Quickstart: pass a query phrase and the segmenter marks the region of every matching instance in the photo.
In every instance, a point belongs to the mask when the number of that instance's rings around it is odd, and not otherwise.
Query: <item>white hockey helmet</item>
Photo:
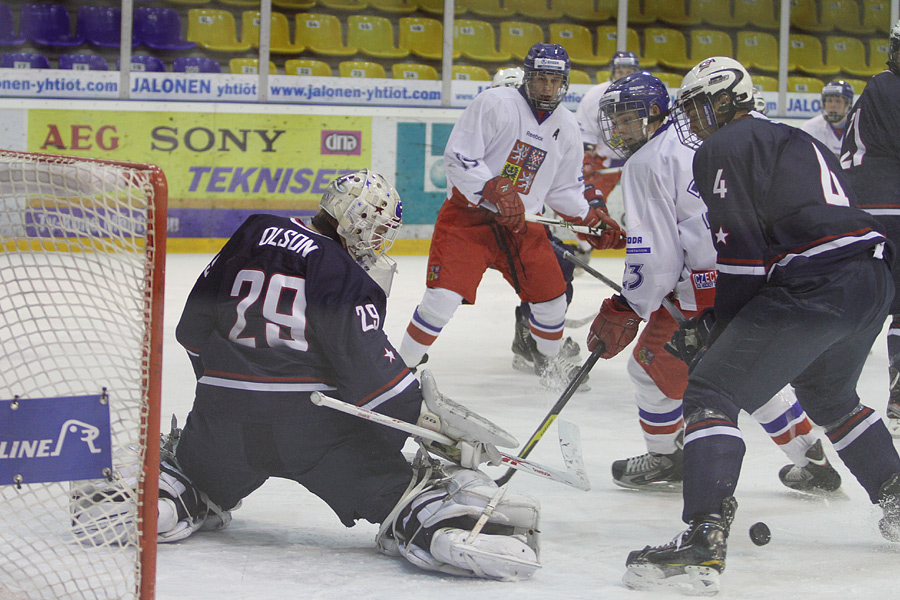
[[[887,66],[896,75],[900,76],[900,20],[892,28],[889,40],[889,48]]]
[[[512,68],[508,68],[498,69],[493,78],[491,86],[492,88],[499,87],[510,87],[517,88],[522,84],[524,76],[524,70],[520,67],[514,67]]]
[[[320,202],[320,208],[337,221],[336,232],[343,240],[348,251],[358,262],[367,259],[374,259],[386,252],[394,242],[402,223],[402,206],[400,196],[391,184],[380,174],[367,168],[357,172],[340,176],[330,184]]]
[[[689,147],[697,148],[706,138],[733,119],[737,111],[743,109],[750,110],[754,108],[753,87],[750,75],[738,61],[727,57],[711,57],[700,62],[684,77],[679,93],[676,107],[678,111],[676,124],[680,140]]]

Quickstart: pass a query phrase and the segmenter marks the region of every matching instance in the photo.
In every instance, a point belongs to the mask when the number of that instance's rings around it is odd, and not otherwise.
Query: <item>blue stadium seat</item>
[[[108,70],[108,65],[106,61],[103,57],[95,55],[75,54],[64,54],[59,56],[59,69],[90,70]]]
[[[29,3],[22,6],[21,25],[21,30],[27,39],[39,45],[55,47],[75,47],[84,43],[84,37],[72,34],[69,13],[64,6],[56,4],[45,4]]]
[[[171,8],[157,7],[137,7],[134,12],[134,25],[135,33],[139,41],[148,47],[158,50],[185,50],[192,49],[197,45],[193,42],[187,41],[182,38],[181,23],[177,10]]]
[[[3,53],[0,57],[0,68],[18,68],[49,69],[50,67],[48,59],[42,55],[34,53]]]
[[[131,71],[160,72],[164,72],[166,71],[164,63],[158,58],[151,56],[131,56]],[[117,58],[116,64],[117,70],[121,70],[120,59]]]
[[[121,11],[120,7],[98,6],[79,6],[77,13],[77,33],[94,46],[105,48],[119,48],[121,39]],[[133,30],[132,37],[132,47],[137,46],[139,42]]]
[[[201,73],[221,73],[221,67],[219,63],[213,59],[197,57],[178,57],[173,60],[173,72]]]
[[[16,35],[13,15],[9,6],[4,3],[0,3],[0,46],[20,46],[24,44],[26,40],[25,35]]]

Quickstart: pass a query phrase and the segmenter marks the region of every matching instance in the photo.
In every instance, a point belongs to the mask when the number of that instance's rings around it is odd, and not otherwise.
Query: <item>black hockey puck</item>
[[[769,528],[764,522],[758,522],[751,526],[749,531],[751,540],[755,545],[760,546],[768,544],[771,539],[771,533]]]

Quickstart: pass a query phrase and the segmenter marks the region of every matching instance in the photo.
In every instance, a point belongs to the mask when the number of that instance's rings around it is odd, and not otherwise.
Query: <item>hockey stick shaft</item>
[[[594,269],[586,262],[567,250],[558,247],[554,245],[554,250],[567,260],[582,268],[586,272],[598,279],[618,293],[622,291],[622,287],[598,271]],[[670,314],[676,322],[680,325],[686,320],[685,316],[669,297],[664,297],[662,301],[662,305]]]
[[[519,459],[525,459],[544,435],[581,384],[587,378],[588,374],[605,350],[603,344],[597,346],[581,367],[575,377],[571,381],[561,396],[553,406],[518,454]],[[508,482],[514,473],[515,469],[508,469],[505,474],[495,481],[501,486]]]
[[[315,405],[330,408],[366,420],[406,432],[414,437],[432,441],[449,446],[455,446],[458,441],[443,434],[379,413],[338,400],[314,391],[311,395],[311,400]],[[579,477],[500,452],[502,463],[515,470],[521,470],[531,474],[553,480],[583,490],[589,489],[590,485]]]
[[[574,232],[588,235],[599,236],[606,227],[604,226],[590,227],[582,225],[577,225],[564,220],[550,217],[546,217],[542,215],[526,214],[524,219],[527,221],[561,228],[570,230]]]

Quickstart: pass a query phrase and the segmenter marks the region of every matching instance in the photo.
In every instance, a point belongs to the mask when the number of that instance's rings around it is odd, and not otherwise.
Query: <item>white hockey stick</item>
[[[565,318],[565,328],[579,328],[593,321],[599,313],[599,311],[581,319],[573,319]]]
[[[575,233],[588,234],[586,235],[600,236],[603,231],[607,227],[603,226],[590,227],[582,225],[577,225],[561,219],[526,213],[525,218],[526,221],[552,226],[570,230]]]
[[[457,441],[443,434],[385,415],[332,398],[318,392],[312,392],[311,401],[318,406],[323,406],[408,433],[412,436],[454,447]],[[563,472],[500,452],[502,463],[508,467],[565,484],[586,491],[590,489],[590,483],[583,478],[583,474]]]
[[[588,478],[584,464],[581,450],[580,435],[580,431],[577,425],[572,422],[561,419],[556,420],[560,446],[567,472],[575,473],[583,481],[588,482]]]

